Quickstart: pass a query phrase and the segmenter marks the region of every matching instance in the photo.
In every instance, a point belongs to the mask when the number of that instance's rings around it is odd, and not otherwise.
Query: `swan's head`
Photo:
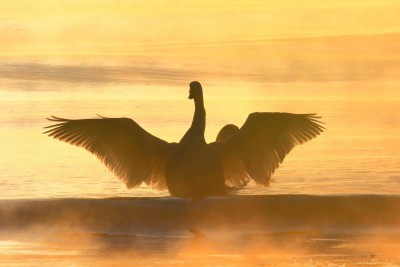
[[[202,96],[202,88],[201,84],[197,81],[194,81],[190,83],[189,99],[194,99],[198,97]]]

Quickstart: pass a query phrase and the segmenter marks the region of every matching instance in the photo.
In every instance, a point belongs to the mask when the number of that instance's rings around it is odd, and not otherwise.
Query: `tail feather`
[[[222,142],[228,139],[239,131],[239,127],[238,127],[235,125],[231,124],[227,124],[221,129],[217,136],[216,141],[218,142]]]

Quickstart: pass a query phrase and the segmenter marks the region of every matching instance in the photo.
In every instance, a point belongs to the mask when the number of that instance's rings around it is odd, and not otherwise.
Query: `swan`
[[[52,116],[46,119],[55,123],[46,127],[45,133],[54,138],[86,149],[95,155],[120,179],[124,182],[129,189],[137,187],[144,183],[155,189],[162,190],[168,189],[171,196],[176,197],[189,198],[193,200],[200,199],[210,196],[223,196],[233,188],[242,188],[252,179],[258,184],[268,186],[271,176],[294,146],[305,143],[323,132],[324,128],[317,114],[267,113],[251,113],[241,128],[231,124],[224,126],[219,133],[215,142],[207,144],[204,137],[206,125],[206,113],[204,105],[202,85],[195,80],[189,84],[189,98],[194,101],[195,109],[192,124],[179,143],[169,143],[152,135],[137,124],[134,120],[127,118],[113,118],[101,117],[94,119],[81,119],[77,120],[67,119]]]

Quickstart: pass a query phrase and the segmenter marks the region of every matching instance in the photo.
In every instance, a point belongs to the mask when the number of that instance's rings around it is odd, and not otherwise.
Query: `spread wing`
[[[271,176],[285,157],[296,145],[304,143],[314,138],[321,133],[324,129],[322,122],[318,121],[319,117],[314,114],[267,113],[252,113],[237,133],[225,141],[221,143],[221,160],[224,170],[226,185],[232,185],[241,186],[245,185],[249,177],[253,179],[259,184],[268,185]]]
[[[74,120],[59,118],[53,116],[47,120],[57,123],[47,127],[49,130],[45,132],[52,137],[86,149],[95,155],[119,178],[125,183],[128,188],[133,188],[138,186],[143,182],[157,189],[161,190],[166,189],[165,172],[165,166],[174,145],[166,142],[150,134],[132,120],[127,118],[105,118]]]

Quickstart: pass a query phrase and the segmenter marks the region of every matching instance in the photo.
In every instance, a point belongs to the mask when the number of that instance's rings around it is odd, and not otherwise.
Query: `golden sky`
[[[394,33],[400,33],[400,2],[396,0],[345,0],[331,1],[309,0],[300,1],[288,0],[271,0],[267,1],[255,0],[223,0],[219,1],[209,0],[194,1],[178,0],[122,0],[118,1],[106,0],[0,0],[0,56],[51,56],[74,55],[128,55],[145,56],[163,53],[163,48],[174,47],[177,51],[195,46],[211,46],[229,43],[252,42],[278,38],[353,35],[368,35]]]

